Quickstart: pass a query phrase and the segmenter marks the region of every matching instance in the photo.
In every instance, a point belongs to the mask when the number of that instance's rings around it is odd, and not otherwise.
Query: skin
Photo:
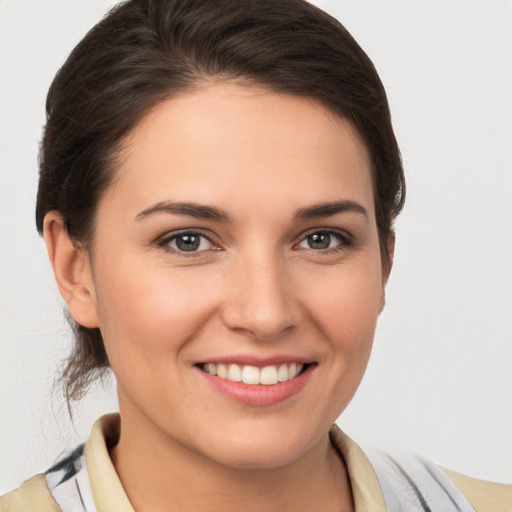
[[[67,238],[58,212],[52,212],[45,218],[45,237],[59,287],[76,322],[91,328],[99,325],[117,382],[122,426],[120,441],[110,455],[135,510],[166,510],[171,501],[177,510],[246,510],[352,510],[353,504],[345,466],[328,441],[329,428],[351,400],[365,371],[379,314],[383,306],[387,272],[383,271],[374,211],[370,159],[366,147],[352,125],[311,100],[228,83],[210,84],[162,103],[143,119],[128,137],[116,180],[98,204],[95,234],[90,254],[75,248]],[[284,355],[290,358],[304,358],[312,363],[309,378],[300,392],[276,404],[257,406],[240,402],[210,386],[196,363],[233,357],[273,358]],[[206,219],[154,208],[164,202],[194,203],[222,209],[230,220]],[[359,207],[309,218],[296,218],[296,212],[317,205],[343,201]],[[184,254],[171,238],[179,229],[204,234],[198,251]],[[329,249],[310,247],[312,233],[330,237]]]

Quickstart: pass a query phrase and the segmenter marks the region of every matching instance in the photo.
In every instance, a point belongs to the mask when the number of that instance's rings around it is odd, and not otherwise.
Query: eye
[[[334,250],[338,249],[341,250],[346,247],[352,245],[349,237],[338,232],[334,231],[317,231],[306,235],[299,243],[297,247],[305,249],[311,249],[317,251],[326,251],[334,249]]]
[[[194,253],[216,249],[216,246],[203,234],[196,232],[179,232],[166,237],[157,245],[171,251],[181,253]]]

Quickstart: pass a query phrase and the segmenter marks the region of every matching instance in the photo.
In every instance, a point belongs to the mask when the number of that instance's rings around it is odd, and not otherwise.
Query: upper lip
[[[285,354],[263,357],[255,355],[244,354],[236,355],[231,354],[226,356],[219,356],[207,358],[196,363],[197,364],[237,364],[241,366],[253,366],[261,368],[268,366],[276,366],[282,364],[296,363],[309,364],[315,362],[311,358],[295,355]]]

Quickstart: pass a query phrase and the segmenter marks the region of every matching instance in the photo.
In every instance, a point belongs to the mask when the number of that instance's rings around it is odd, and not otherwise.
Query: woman
[[[353,442],[331,425],[353,396],[366,368],[378,316],[384,305],[384,288],[391,268],[394,245],[393,221],[403,205],[403,173],[383,88],[370,61],[342,26],[314,7],[299,1],[266,2],[140,1],[125,2],[86,35],[57,76],[48,95],[48,118],[42,148],[36,223],[44,235],[57,282],[76,328],[76,349],[64,373],[69,398],[80,396],[95,375],[111,366],[118,383],[120,416],[103,417],[95,426],[85,448],[81,447],[3,499],[4,510],[39,506],[44,510],[137,510],[245,508],[261,510],[440,510],[472,510],[482,503],[491,511],[507,505],[511,489],[462,477],[413,458],[402,461],[379,454],[367,458]]]

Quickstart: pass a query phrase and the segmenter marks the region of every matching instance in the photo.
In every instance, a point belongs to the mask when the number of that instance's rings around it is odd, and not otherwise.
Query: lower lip
[[[218,391],[234,400],[247,405],[256,406],[267,406],[276,404],[284,401],[299,393],[304,387],[311,375],[316,365],[310,364],[301,374],[291,380],[271,385],[251,385],[240,382],[235,382],[217,377],[205,372],[198,368],[195,368],[209,384]]]

